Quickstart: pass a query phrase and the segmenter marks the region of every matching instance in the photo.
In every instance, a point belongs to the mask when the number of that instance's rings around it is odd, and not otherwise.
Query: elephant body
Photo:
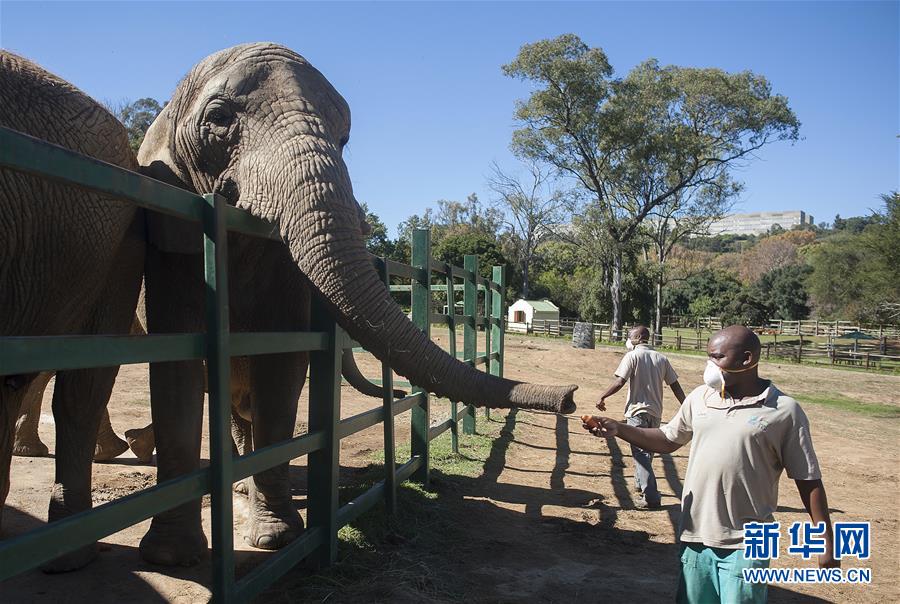
[[[372,265],[364,244],[365,216],[355,199],[341,152],[349,137],[350,115],[347,104],[324,77],[301,56],[280,45],[261,43],[236,46],[213,54],[190,70],[147,133],[137,157],[145,174],[198,193],[217,193],[233,205],[271,223],[281,242],[228,234],[231,331],[285,331],[309,329],[311,296],[317,296],[339,324],[363,346],[419,387],[454,400],[493,407],[514,406],[572,412],[574,386],[544,387],[489,376],[450,357],[415,327],[392,299]],[[204,329],[204,287],[199,227],[171,217],[149,215],[145,304],[149,331],[171,333]],[[157,434],[158,479],[163,481],[199,467],[200,419],[204,375],[201,361],[151,364],[150,376],[153,418]],[[308,354],[298,353],[248,357],[253,446],[262,447],[291,437],[296,415],[296,403],[305,380]],[[287,463],[254,476],[249,485],[250,515],[245,539],[255,547],[277,548],[297,537],[303,525],[291,501]],[[169,564],[191,564],[205,551],[206,541],[200,526],[200,501],[195,501],[155,517],[139,549],[147,561]]]
[[[134,205],[25,174],[0,168],[0,336],[42,336],[104,333],[128,334],[134,314],[144,262],[144,216]],[[2,51],[0,55],[0,124],[75,151],[132,170],[138,167],[123,126],[106,110],[76,88],[21,57]],[[98,427],[119,367],[58,372],[53,401],[56,435],[56,474],[47,517],[52,521],[91,508],[91,464]],[[9,471],[16,423],[23,400],[33,401],[37,391],[42,391],[48,376],[36,374],[0,376],[0,506],[4,503],[9,490]],[[83,565],[95,555],[95,547],[86,547],[49,564],[47,570],[65,570]]]

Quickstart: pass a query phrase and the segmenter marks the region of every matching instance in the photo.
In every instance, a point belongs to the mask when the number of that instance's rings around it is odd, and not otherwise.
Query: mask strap
[[[759,362],[758,360],[757,362],[750,366],[745,368],[739,369],[729,369],[719,368],[723,371],[729,373],[739,373],[743,372],[748,371],[758,366]]]

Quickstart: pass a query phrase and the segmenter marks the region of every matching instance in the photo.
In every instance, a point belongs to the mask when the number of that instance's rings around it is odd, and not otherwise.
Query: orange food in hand
[[[584,424],[590,429],[596,429],[600,427],[599,423],[593,416],[589,415],[583,415],[581,418]]]

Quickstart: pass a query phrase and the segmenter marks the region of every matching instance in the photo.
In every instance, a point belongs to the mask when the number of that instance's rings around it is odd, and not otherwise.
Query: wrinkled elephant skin
[[[364,245],[364,216],[354,196],[341,152],[350,135],[350,108],[326,79],[300,55],[273,43],[239,45],[206,58],[188,73],[147,133],[137,157],[145,174],[199,193],[217,192],[230,203],[272,223],[282,242],[265,241],[233,234],[228,237],[231,331],[289,331],[309,328],[309,294],[318,295],[339,323],[358,342],[418,386],[450,399],[492,407],[521,407],[569,412],[574,409],[573,386],[543,387],[490,376],[453,359],[422,334],[393,301],[373,267]],[[199,227],[167,217],[148,215],[147,316],[149,333],[190,332],[204,330],[204,292]],[[158,479],[166,480],[199,467],[200,425],[203,391],[203,367],[199,361],[151,365],[151,397],[157,437]],[[305,377],[307,354],[250,357],[252,443],[259,448],[290,437],[295,423],[296,405]],[[254,477],[250,490],[251,516],[246,533],[249,543],[269,549],[288,543],[302,528],[290,496],[286,463]],[[170,564],[190,563],[202,553],[199,500],[155,517],[140,547],[145,560]]]
[[[134,205],[12,171],[0,169],[0,336],[32,336],[128,333],[136,305],[144,259],[144,215]],[[71,85],[30,62],[6,51],[0,51],[0,125],[132,170],[138,168],[123,126],[105,109]],[[52,405],[56,432],[56,473],[49,506],[48,520],[54,521],[91,508],[91,461],[100,420],[119,367],[57,372]],[[9,471],[16,423],[23,401],[32,406],[46,383],[46,374],[0,375],[0,504],[4,503],[9,490]],[[95,554],[95,546],[85,547],[44,566],[47,571],[66,571],[85,565]]]

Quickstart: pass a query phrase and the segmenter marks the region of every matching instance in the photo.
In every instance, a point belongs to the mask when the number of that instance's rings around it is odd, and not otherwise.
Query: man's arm
[[[659,428],[642,428],[629,425],[611,418],[593,416],[599,426],[593,429],[584,423],[584,427],[596,436],[611,437],[616,436],[647,451],[659,453],[669,453],[681,448],[680,444],[670,441]]]
[[[599,410],[604,411],[606,410],[605,399],[616,393],[627,383],[626,380],[620,377],[616,376],[614,380],[603,394],[596,406]]]
[[[825,538],[827,551],[819,556],[818,563],[819,568],[840,568],[840,560],[834,559],[833,538],[832,528],[825,489],[821,479],[815,480],[795,480],[798,491],[805,508],[809,514],[813,523],[817,524],[823,522],[826,527]]]
[[[679,403],[683,403],[685,398],[685,393],[677,380],[670,384],[670,387],[676,398],[678,399]]]

